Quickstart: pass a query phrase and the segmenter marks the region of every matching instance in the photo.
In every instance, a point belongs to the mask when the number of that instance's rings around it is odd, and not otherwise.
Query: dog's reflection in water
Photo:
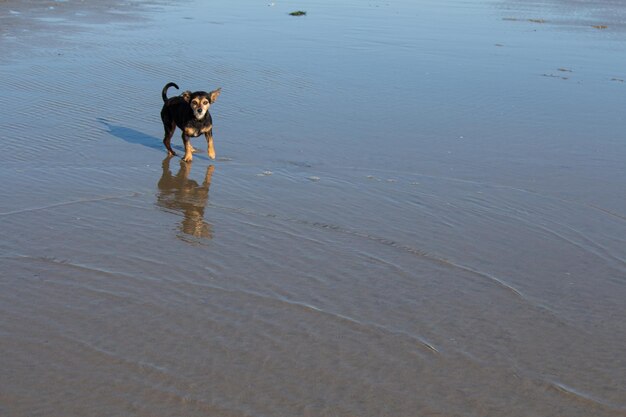
[[[157,205],[167,211],[183,214],[183,218],[178,228],[183,234],[199,238],[212,238],[212,226],[204,220],[204,212],[208,199],[211,180],[214,169],[213,165],[208,166],[201,186],[197,181],[189,178],[192,164],[181,161],[177,175],[172,175],[170,168],[170,162],[173,158],[169,156],[162,161],[162,175],[158,183]]]

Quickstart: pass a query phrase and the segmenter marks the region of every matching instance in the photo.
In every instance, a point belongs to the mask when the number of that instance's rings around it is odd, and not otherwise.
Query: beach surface
[[[6,1],[0,1],[0,139],[2,146],[0,217],[0,415],[9,417],[88,416],[360,417],[475,416],[626,416],[626,54],[626,6],[616,1],[500,0],[290,2],[274,1]],[[212,111],[217,159],[208,159],[204,138],[193,138],[194,162],[184,164],[179,130],[171,141],[179,155],[168,158],[162,143],[161,88],[171,80],[183,90],[223,90]]]

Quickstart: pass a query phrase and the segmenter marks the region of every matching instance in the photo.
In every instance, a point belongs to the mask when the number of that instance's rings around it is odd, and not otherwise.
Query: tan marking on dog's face
[[[190,103],[194,116],[199,120],[203,118],[206,114],[210,106],[210,102],[208,97],[204,96],[199,96],[192,99]]]

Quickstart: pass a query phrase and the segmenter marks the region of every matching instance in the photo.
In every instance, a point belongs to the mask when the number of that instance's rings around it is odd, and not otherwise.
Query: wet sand
[[[0,2],[0,136],[4,149],[0,213],[0,415],[5,416],[626,416],[626,180],[624,15],[626,8],[615,2],[513,1],[337,2],[189,2]],[[209,160],[203,138],[193,139],[198,152],[190,165],[165,155],[160,118],[161,87],[169,80],[188,90],[223,89],[212,109],[217,160]],[[183,147],[177,132],[172,141],[179,152]],[[300,8],[307,16],[288,16]]]

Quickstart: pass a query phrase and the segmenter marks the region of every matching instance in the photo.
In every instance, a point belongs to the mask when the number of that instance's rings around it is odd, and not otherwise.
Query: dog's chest
[[[201,125],[192,124],[188,125],[183,129],[186,136],[195,137],[200,136],[200,135],[211,131],[212,127],[211,123],[207,124],[199,124]]]

